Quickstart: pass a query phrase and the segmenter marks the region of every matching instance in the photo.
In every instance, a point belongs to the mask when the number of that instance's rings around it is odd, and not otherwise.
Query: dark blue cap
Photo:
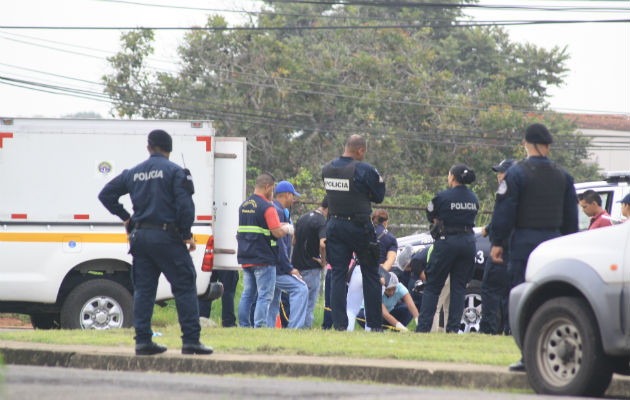
[[[526,128],[525,141],[529,143],[536,144],[551,144],[553,141],[552,136],[548,129],[544,125],[539,123],[534,124],[530,125]]]
[[[630,204],[630,194],[627,195],[623,198],[621,200],[617,201],[619,203]]]
[[[492,170],[496,172],[504,172],[508,170],[515,162],[515,160],[513,159],[504,159],[498,164],[492,167]]]

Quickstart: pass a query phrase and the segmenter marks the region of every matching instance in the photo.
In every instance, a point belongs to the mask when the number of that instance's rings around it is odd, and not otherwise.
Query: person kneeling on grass
[[[407,326],[413,318],[417,322],[419,313],[416,307],[407,288],[400,282],[394,273],[389,272],[385,277],[385,289],[382,298],[382,314],[384,321],[384,327],[389,328],[394,328],[400,331],[408,331]],[[363,327],[364,323],[361,319],[365,319],[363,308],[358,315],[359,322]]]

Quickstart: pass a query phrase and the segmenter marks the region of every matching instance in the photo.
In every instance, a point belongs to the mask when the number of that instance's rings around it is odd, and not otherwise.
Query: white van
[[[35,328],[60,328],[106,329],[132,326],[132,286],[129,272],[132,260],[128,252],[127,238],[121,221],[106,210],[96,197],[104,185],[123,170],[134,166],[147,158],[147,134],[154,129],[163,129],[173,137],[172,161],[191,170],[195,186],[194,200],[196,215],[192,231],[198,247],[191,255],[197,270],[197,288],[200,295],[211,293],[210,274],[212,268],[239,269],[236,257],[236,233],[238,225],[238,208],[245,196],[246,142],[244,138],[216,138],[211,121],[155,120],[41,119],[0,118],[0,312],[29,314]],[[157,301],[173,298],[168,283],[162,275],[157,294]],[[127,210],[132,211],[129,195],[120,199]]]

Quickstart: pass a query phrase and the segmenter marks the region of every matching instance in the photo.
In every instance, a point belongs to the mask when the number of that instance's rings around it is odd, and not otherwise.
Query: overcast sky
[[[510,27],[509,32],[514,41],[529,42],[542,47],[567,46],[571,57],[567,64],[570,70],[562,87],[549,89],[552,96],[549,101],[553,109],[563,112],[597,112],[630,114],[630,23],[610,24],[538,25],[532,26]],[[119,50],[120,31],[65,31],[0,29],[0,76],[93,91],[102,92],[101,77],[110,71],[105,58]],[[0,26],[189,26],[205,24],[207,12],[150,7],[96,0],[8,0],[3,2],[0,18]],[[111,110],[110,103],[40,92],[6,85],[0,81],[0,117],[58,116],[89,111],[108,116]],[[517,19],[630,19],[630,13],[556,12],[478,11],[473,14],[478,20]],[[183,37],[183,31],[160,32],[156,32],[155,53],[150,64],[159,69],[173,71],[177,69],[176,47]],[[223,9],[256,9],[256,3],[248,0],[134,0],[143,3]],[[630,1],[581,1],[483,0],[482,4],[542,5],[596,7],[630,7]],[[245,18],[242,14],[224,13],[231,23],[239,23]]]

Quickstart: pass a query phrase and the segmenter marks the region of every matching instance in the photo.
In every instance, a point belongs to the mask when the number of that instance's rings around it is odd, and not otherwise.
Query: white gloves
[[[397,322],[395,327],[401,331],[406,332],[409,330],[402,324],[403,323]]]
[[[288,235],[293,235],[295,230],[293,225],[291,224],[286,224],[285,226],[287,227]]]
[[[418,324],[418,318],[420,317],[415,317],[414,320],[417,327]]]

